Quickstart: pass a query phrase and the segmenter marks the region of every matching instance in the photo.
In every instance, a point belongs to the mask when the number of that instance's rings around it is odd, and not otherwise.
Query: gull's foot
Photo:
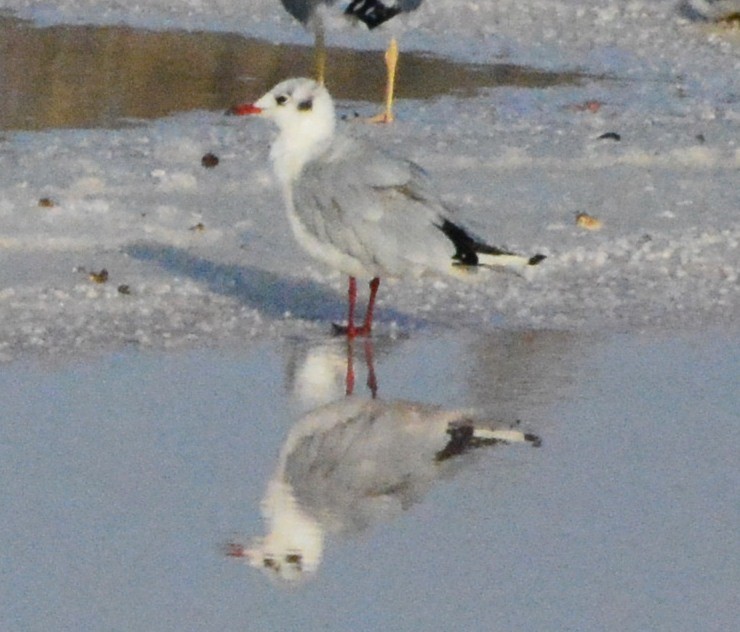
[[[336,336],[346,336],[351,339],[358,337],[369,337],[371,334],[371,329],[365,326],[359,327],[350,327],[346,325],[336,323],[332,323],[332,334]]]
[[[394,122],[395,119],[392,113],[388,112],[383,112],[371,117],[364,119],[363,118],[364,122],[374,124],[388,124]]]

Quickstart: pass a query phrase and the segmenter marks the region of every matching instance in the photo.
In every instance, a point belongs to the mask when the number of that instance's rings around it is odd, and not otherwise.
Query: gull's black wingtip
[[[528,265],[532,265],[533,266],[538,264],[543,261],[546,257],[545,255],[541,254],[537,254],[533,256],[528,260]]]

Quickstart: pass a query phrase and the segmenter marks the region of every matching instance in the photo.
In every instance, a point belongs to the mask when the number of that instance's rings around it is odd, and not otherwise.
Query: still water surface
[[[150,119],[192,109],[223,110],[250,97],[256,97],[287,77],[313,74],[313,51],[311,47],[276,43],[225,33],[173,31],[151,31],[122,26],[63,25],[39,28],[11,18],[0,18],[0,82],[4,90],[0,107],[0,129],[21,129],[118,127],[133,119]],[[470,96],[488,87],[505,86],[540,88],[577,83],[587,78],[575,72],[551,72],[506,63],[474,64],[458,63],[425,53],[404,52],[401,59],[398,98],[428,99],[447,94]],[[328,58],[327,83],[334,96],[341,100],[380,102],[384,91],[385,69],[381,52],[331,48]]]
[[[0,617],[7,632],[101,630],[195,631],[210,630],[609,630],[728,630],[734,628],[738,579],[737,376],[740,371],[737,338],[723,333],[595,336],[544,331],[417,335],[405,340],[376,340],[373,350],[379,401],[441,406],[443,410],[472,407],[499,424],[521,420],[519,427],[542,437],[542,447],[520,444],[483,447],[435,469],[409,441],[392,449],[408,451],[408,479],[369,496],[350,486],[341,493],[343,511],[354,502],[359,516],[354,525],[302,508],[318,520],[326,536],[316,566],[302,581],[287,583],[224,554],[228,543],[248,543],[267,532],[264,500],[306,412],[343,403],[346,350],[342,341],[289,340],[226,352],[150,353],[131,351],[50,366],[35,361],[5,365],[0,376],[0,475],[4,481],[0,506]],[[341,458],[322,459],[318,450],[307,480],[317,497],[333,487],[317,483],[343,466]],[[365,350],[355,348],[356,396],[367,400]],[[367,469],[379,458],[357,438],[345,447],[354,455],[365,450]],[[315,431],[328,430],[334,422],[318,420]]]

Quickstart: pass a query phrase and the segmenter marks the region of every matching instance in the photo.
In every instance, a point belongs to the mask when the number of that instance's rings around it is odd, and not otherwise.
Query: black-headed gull
[[[346,0],[341,3],[344,7],[343,13],[352,19],[363,22],[369,29],[373,29],[399,14],[413,11],[419,7],[424,0]],[[319,8],[322,5],[331,6],[336,4],[336,0],[280,0],[284,7],[291,15],[305,26],[313,30],[315,37],[315,50],[318,81],[324,83],[326,55],[324,28]],[[387,77],[384,112],[370,120],[374,122],[392,122],[394,118],[392,110],[395,82],[399,52],[396,38],[391,38],[385,57]]]
[[[312,576],[320,566],[326,534],[354,535],[373,525],[393,518],[422,500],[437,481],[454,472],[459,455],[488,446],[513,444],[540,445],[539,437],[506,424],[490,421],[463,410],[447,410],[434,406],[405,401],[386,401],[356,397],[346,397],[308,412],[292,428],[281,449],[276,469],[268,485],[261,506],[267,529],[267,535],[255,539],[249,547],[232,542],[226,548],[227,555],[242,558],[280,580],[293,581]]]
[[[346,332],[349,337],[370,334],[374,304],[380,277],[417,277],[429,272],[470,278],[483,268],[519,268],[536,265],[546,257],[539,254],[526,257],[487,244],[470,233],[453,218],[454,213],[441,202],[423,168],[408,160],[396,157],[361,141],[335,132],[335,115],[333,101],[325,87],[312,79],[294,78],[280,83],[254,103],[233,107],[229,113],[256,115],[270,119],[278,125],[279,133],[270,150],[275,173],[282,188],[290,224],[297,240],[310,255],[349,276],[349,308]],[[356,277],[371,278],[369,300],[363,326],[355,327]]]

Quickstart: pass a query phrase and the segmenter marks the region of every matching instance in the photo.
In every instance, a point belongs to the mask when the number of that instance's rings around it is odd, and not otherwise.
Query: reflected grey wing
[[[377,521],[388,518],[419,501],[437,478],[449,470],[441,470],[435,456],[447,443],[447,420],[455,415],[434,407],[405,402],[385,402],[381,400],[363,400],[350,398],[333,403],[311,412],[303,419],[332,421],[296,439],[285,461],[284,479],[291,487],[300,506],[314,517],[343,531],[361,531]]]
[[[327,242],[362,262],[365,266],[395,275],[417,274],[427,267],[448,272],[454,249],[439,227],[447,211],[433,190],[424,171],[415,163],[390,156],[366,145],[344,139],[306,167],[294,188],[294,201],[297,215],[307,231],[323,242]]]

